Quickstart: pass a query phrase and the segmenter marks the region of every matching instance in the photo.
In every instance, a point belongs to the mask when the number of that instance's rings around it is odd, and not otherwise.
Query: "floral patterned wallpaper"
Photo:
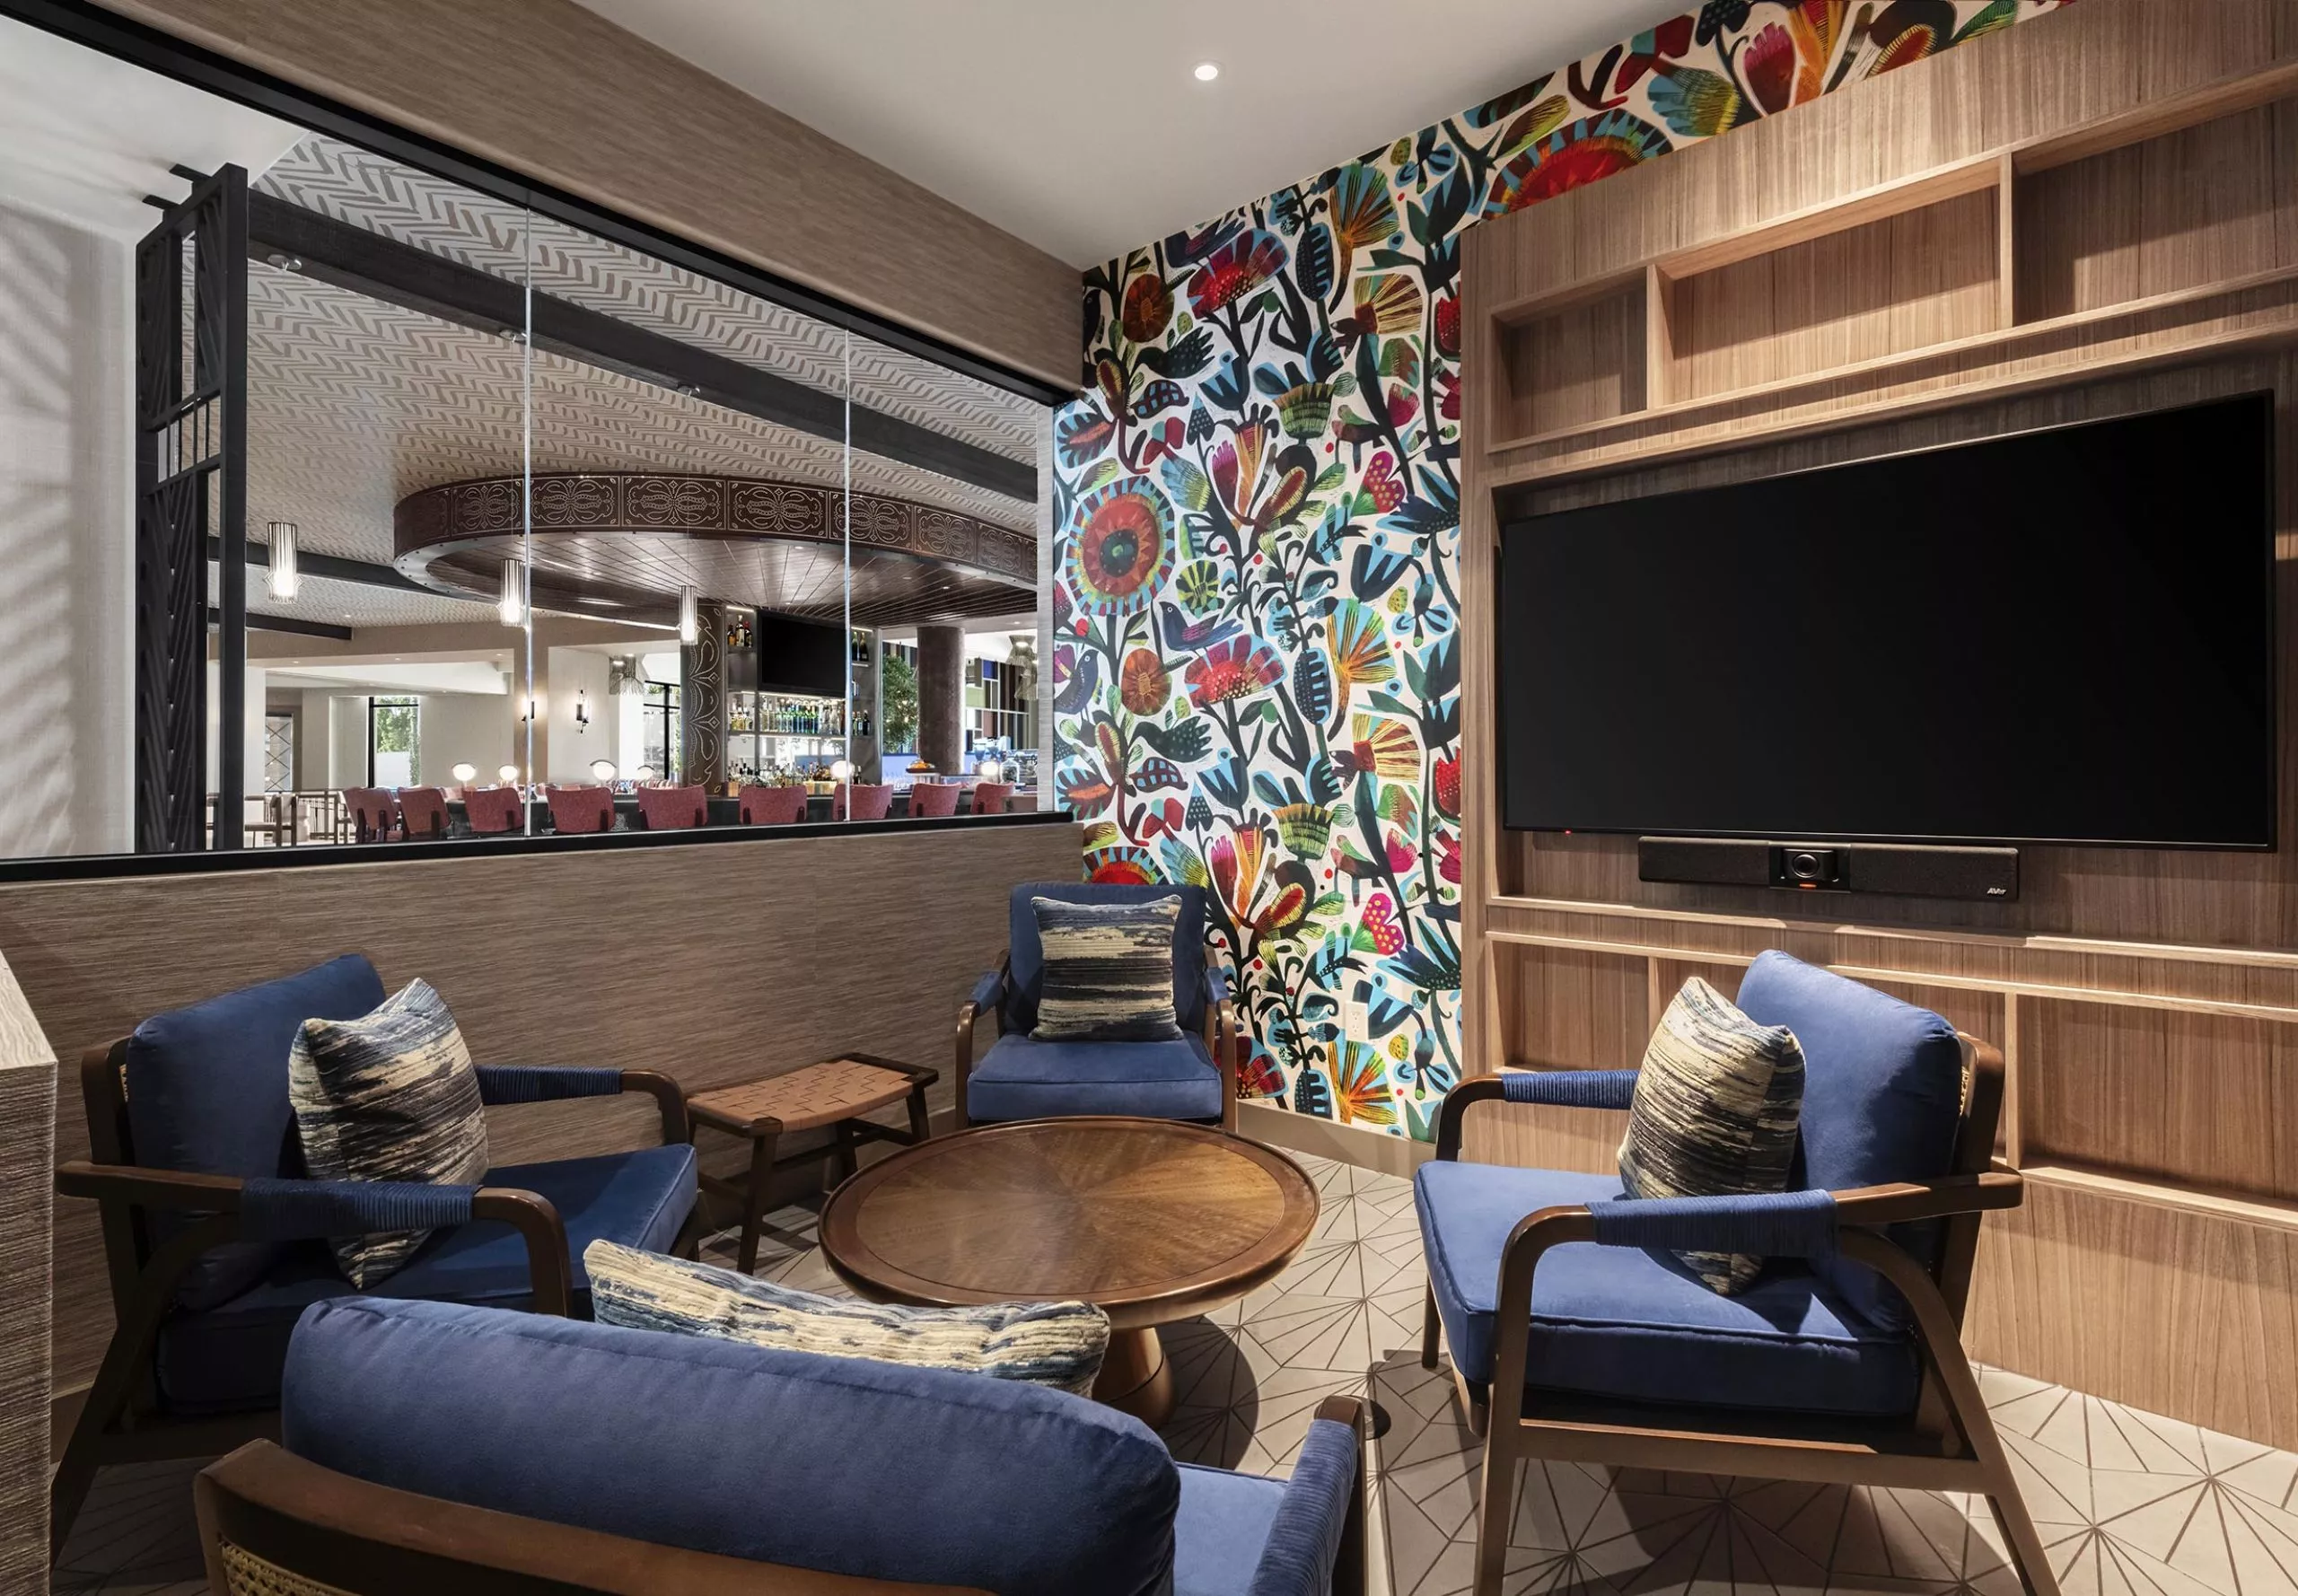
[[[1089,878],[1207,885],[1241,978],[1239,1016],[1250,1039],[1243,1089],[1302,1112],[1428,1140],[1438,1100],[1460,1074],[1460,659],[1458,627],[1460,240],[1464,229],[2055,8],[2066,0],[1715,0],[1586,60],[1086,274],[1087,391],[1057,418],[1054,688],[1059,797],[1085,824]]]

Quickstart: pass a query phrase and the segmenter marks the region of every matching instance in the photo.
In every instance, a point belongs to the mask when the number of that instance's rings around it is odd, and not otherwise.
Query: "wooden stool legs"
[[[744,1193],[738,1258],[738,1271],[748,1276],[756,1267],[764,1216],[767,1212],[780,1126],[775,1124],[753,1136],[749,1175]]]

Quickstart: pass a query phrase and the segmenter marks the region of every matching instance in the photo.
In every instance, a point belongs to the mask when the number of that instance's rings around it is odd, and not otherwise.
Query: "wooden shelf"
[[[2074,1190],[2145,1206],[2298,1232],[2298,1202],[2256,1195],[2164,1183],[2080,1163],[2045,1162],[2019,1167],[2016,1171],[2035,1185]]]

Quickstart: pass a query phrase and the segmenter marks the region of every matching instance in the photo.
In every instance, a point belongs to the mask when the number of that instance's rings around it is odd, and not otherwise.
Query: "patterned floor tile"
[[[1162,1435],[1177,1458],[1268,1475],[1288,1473],[1319,1404],[1333,1393],[1371,1396],[1389,1425],[1374,1449],[1376,1586],[1381,1596],[1460,1596],[1470,1589],[1482,1469],[1481,1448],[1460,1416],[1449,1369],[1424,1370],[1417,1356],[1425,1269],[1408,1181],[1303,1156],[1323,1204],[1313,1238],[1284,1276],[1241,1302],[1166,1329],[1177,1405]],[[1531,1464],[1514,1489],[1504,1588],[1509,1596],[2018,1596],[2019,1586],[1985,1502],[1965,1495]],[[1991,1368],[1980,1381],[2067,1596],[2298,1596],[2298,1457]],[[194,1596],[204,1589],[189,1506],[193,1463],[107,1470],[54,1576],[54,1591],[122,1596]],[[757,1274],[803,1289],[846,1295],[817,1248],[815,1213],[794,1205],[767,1220]],[[706,1259],[732,1266],[739,1236],[730,1229],[705,1241]]]

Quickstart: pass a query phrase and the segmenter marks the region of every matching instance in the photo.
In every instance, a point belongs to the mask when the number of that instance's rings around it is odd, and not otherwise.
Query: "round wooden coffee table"
[[[964,1131],[908,1148],[864,1169],[838,1187],[822,1211],[819,1235],[829,1266],[860,1293],[875,1300],[944,1306],[1019,1301],[1083,1299],[1109,1312],[1115,1333],[1093,1395],[1155,1425],[1170,1414],[1174,1394],[1157,1328],[1238,1299],[1280,1274],[1311,1236],[1320,1206],[1308,1175],[1284,1154],[1206,1127],[1151,1119],[1093,1117],[1012,1123]]]

